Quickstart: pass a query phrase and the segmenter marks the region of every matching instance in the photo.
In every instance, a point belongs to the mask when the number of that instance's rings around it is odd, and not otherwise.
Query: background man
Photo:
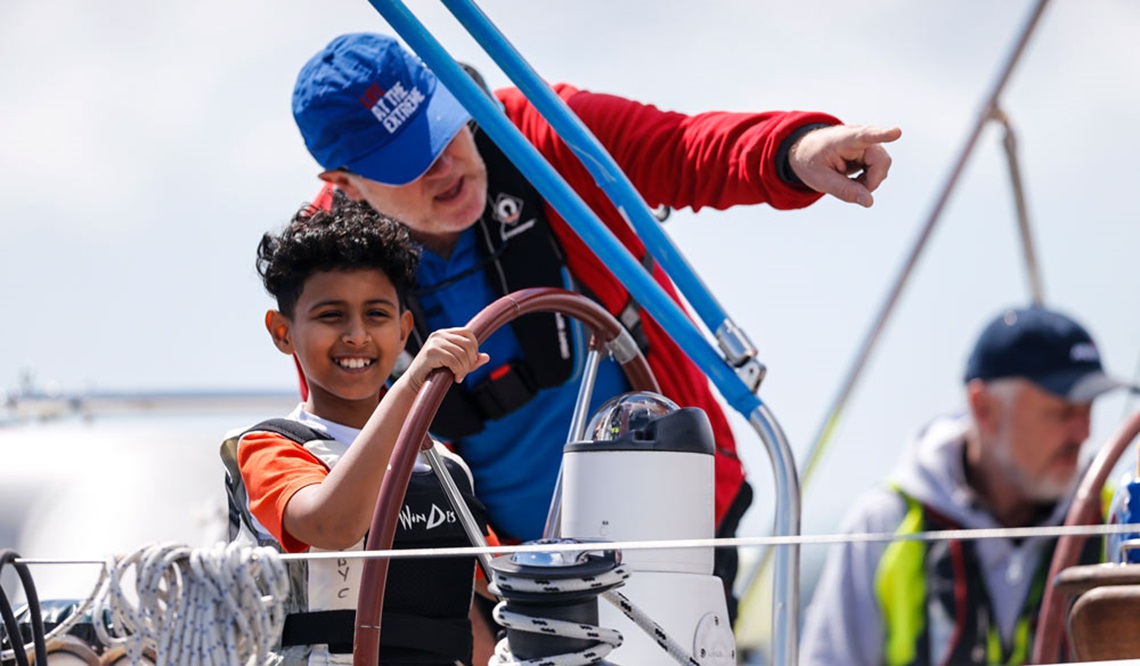
[[[1062,524],[1077,485],[1081,445],[1089,436],[1092,400],[1106,391],[1126,385],[1104,374],[1097,349],[1087,330],[1064,314],[1038,307],[1005,310],[984,328],[965,366],[966,413],[934,420],[920,432],[887,482],[864,497],[844,520],[844,533],[911,533],[929,530],[1053,526]],[[983,539],[972,541],[847,543],[833,547],[808,612],[801,654],[804,664],[1018,664],[1027,660],[1055,538]]]

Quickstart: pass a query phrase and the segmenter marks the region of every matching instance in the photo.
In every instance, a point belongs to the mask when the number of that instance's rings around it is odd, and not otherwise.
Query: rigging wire
[[[1016,134],[1007,114],[996,104],[991,113],[991,119],[1004,127],[1003,146],[1006,153],[1008,169],[1010,174],[1021,242],[1030,294],[1034,305],[1044,305],[1044,289],[1032,235],[1018,156]]]
[[[802,469],[800,475],[801,489],[805,489],[835,433],[846,406],[876,346],[919,259],[929,240],[977,142],[985,125],[992,120],[1000,97],[1009,79],[1046,7],[1048,0],[1038,0],[996,81],[985,99],[974,125],[932,209],[920,230],[903,265],[860,346],[853,363],[844,377],[839,390],[829,407],[815,438],[801,460]],[[747,612],[749,598],[758,593],[758,583],[770,557],[770,552],[765,551],[743,578],[740,617]]]
[[[904,541],[965,541],[995,539],[1021,540],[1031,538],[1055,538],[1067,536],[1104,536],[1140,532],[1140,523],[1072,525],[954,529],[899,534],[894,532],[834,533],[809,535],[714,538],[598,542],[598,547],[608,550],[659,550],[721,547],[746,548]],[[306,553],[282,554],[272,551],[272,558],[284,562],[295,560],[310,561],[347,558],[362,559],[394,559],[466,557],[488,554],[498,556],[519,553],[581,553],[582,543],[560,544],[541,543],[516,545],[448,547],[350,551],[326,551]],[[86,558],[25,558],[16,561],[28,565],[42,565],[109,564],[110,560]],[[233,544],[220,543],[215,549]]]

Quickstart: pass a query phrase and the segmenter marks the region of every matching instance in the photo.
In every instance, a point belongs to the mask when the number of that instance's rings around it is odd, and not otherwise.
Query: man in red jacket
[[[532,286],[566,287],[589,294],[627,325],[642,346],[665,395],[680,405],[705,409],[716,437],[716,516],[719,536],[732,536],[752,497],[730,428],[703,375],[526,179],[471,121],[468,113],[416,57],[388,36],[352,33],[334,39],[302,68],[294,90],[293,113],[307,146],[324,171],[319,176],[330,187],[404,222],[425,249],[411,299],[420,341],[433,329],[461,325],[502,294]],[[831,115],[813,112],[705,113],[689,116],[559,83],[553,87],[615,159],[651,207],[699,208],[765,203],[779,209],[801,208],[827,194],[868,207],[891,161],[882,144],[899,138],[900,129],[843,125]],[[558,472],[563,441],[575,403],[585,341],[575,325],[555,315],[528,315],[495,333],[483,346],[492,361],[450,392],[433,426],[432,433],[451,441],[470,466],[493,528],[502,537],[524,540],[540,538]],[[565,143],[517,88],[493,92],[508,117],[675,299],[665,273],[646,256],[645,247]],[[618,365],[607,361],[598,372],[593,405],[629,389]],[[736,552],[719,548],[717,570],[730,594],[736,571]],[[417,335],[408,348],[416,352]]]

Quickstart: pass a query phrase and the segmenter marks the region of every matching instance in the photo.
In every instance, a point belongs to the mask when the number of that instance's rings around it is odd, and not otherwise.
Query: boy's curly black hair
[[[366,203],[352,201],[338,192],[329,212],[307,204],[296,213],[291,221],[278,235],[264,234],[258,247],[257,270],[267,291],[276,298],[279,311],[291,318],[306,280],[316,272],[363,269],[376,269],[386,274],[396,289],[401,310],[406,307],[406,294],[413,281],[419,261],[419,247],[413,243],[405,226],[392,218],[377,212]]]

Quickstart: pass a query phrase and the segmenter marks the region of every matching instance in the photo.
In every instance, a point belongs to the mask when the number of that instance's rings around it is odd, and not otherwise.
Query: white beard
[[[1024,496],[1035,502],[1055,502],[1067,496],[1075,489],[1079,476],[1076,472],[1063,480],[1054,476],[1037,479],[1030,479],[1026,473],[1018,467],[1009,454],[1010,448],[1006,434],[1002,433],[1000,437],[994,441],[995,459],[999,466],[1003,478],[1012,485]]]

